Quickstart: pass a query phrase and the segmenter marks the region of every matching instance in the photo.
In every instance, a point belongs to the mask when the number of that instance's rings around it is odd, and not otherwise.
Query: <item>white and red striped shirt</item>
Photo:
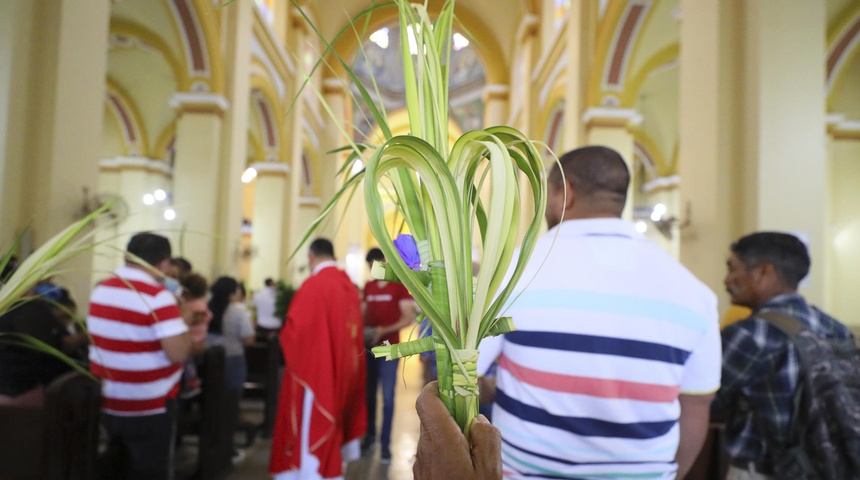
[[[87,325],[93,341],[89,351],[90,367],[92,373],[103,380],[103,397],[102,410],[113,415],[130,416],[152,415],[164,412],[167,399],[176,397],[181,369],[181,364],[170,363],[159,340],[182,334],[188,330],[180,314],[175,297],[146,272],[135,268],[121,267],[115,271],[114,276],[100,283],[91,294]]]

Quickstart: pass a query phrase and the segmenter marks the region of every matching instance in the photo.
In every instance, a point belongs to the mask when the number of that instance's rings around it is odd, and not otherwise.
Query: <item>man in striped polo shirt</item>
[[[710,403],[720,384],[720,342],[715,295],[678,262],[638,233],[632,224],[621,219],[630,177],[620,154],[605,147],[584,147],[560,157],[564,178],[556,165],[550,174],[546,215],[550,230],[539,240],[506,314],[511,316],[518,330],[500,337],[485,339],[480,346],[479,375],[497,358],[499,364],[492,421],[502,432],[502,462],[505,478],[644,478],[667,479],[683,478],[699,452],[707,432]]]
[[[87,325],[93,340],[89,355],[91,371],[103,380],[103,423],[109,435],[109,445],[124,447],[128,454],[128,479],[168,479],[172,477],[173,438],[175,427],[175,410],[173,405],[183,364],[191,352],[192,344],[186,323],[181,316],[175,296],[161,284],[159,272],[166,273],[171,255],[171,247],[167,238],[150,233],[138,233],[132,237],[127,246],[128,256],[125,266],[117,269],[112,276],[98,285],[91,295]],[[122,472],[109,472],[121,478]]]

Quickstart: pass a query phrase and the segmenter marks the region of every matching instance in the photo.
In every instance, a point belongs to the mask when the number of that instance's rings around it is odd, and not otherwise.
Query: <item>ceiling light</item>
[[[171,221],[175,219],[176,217],[176,213],[174,209],[172,208],[167,208],[166,210],[165,208],[163,215],[165,219],[166,220]]]
[[[151,205],[155,203],[155,198],[152,194],[148,193],[144,195],[142,200],[145,205]]]
[[[389,42],[389,29],[386,27],[378,30],[369,36],[370,41],[374,43],[383,49],[387,49]]]
[[[156,201],[162,201],[166,199],[167,197],[167,193],[162,189],[156,189],[154,193],[154,197]]]
[[[470,42],[466,37],[459,33],[455,33],[453,36],[453,50],[458,51],[464,48],[469,46]]]
[[[257,170],[252,167],[248,167],[243,173],[241,177],[241,181],[244,183],[250,183],[257,175]]]

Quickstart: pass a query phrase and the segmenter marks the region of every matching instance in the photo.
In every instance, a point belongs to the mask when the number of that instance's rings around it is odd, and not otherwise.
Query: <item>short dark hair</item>
[[[796,289],[801,280],[808,274],[811,263],[807,248],[803,242],[794,235],[777,232],[757,232],[741,238],[730,246],[731,251],[749,268],[757,266],[763,263],[769,263],[773,265],[780,279],[789,288]]]
[[[385,258],[384,254],[380,248],[376,247],[369,250],[366,256],[366,263],[371,264],[375,261],[384,262]]]
[[[623,210],[623,204],[626,200],[627,192],[630,181],[630,173],[626,164],[618,152],[605,146],[586,146],[566,153],[560,157],[559,161],[564,172],[564,177],[574,189],[578,195],[587,196],[592,196],[598,193],[608,193],[613,195],[614,199],[620,202]],[[559,188],[563,186],[561,173],[557,165],[551,171],[548,180],[553,187]]]
[[[187,300],[193,300],[205,297],[208,292],[208,282],[205,277],[195,272],[191,272],[182,276],[180,282],[182,289],[182,297]]]
[[[265,279],[264,284],[267,286],[272,286],[275,284],[274,280],[270,277]]]
[[[130,240],[126,248],[128,252],[154,266],[171,257],[171,246],[169,240],[165,237],[149,232],[142,232],[134,235]],[[129,259],[128,261],[135,263],[135,259]]]
[[[309,246],[309,249],[312,254],[317,257],[327,257],[334,258],[334,250],[333,245],[331,241],[325,238],[318,238],[313,240]]]
[[[192,266],[190,262],[186,258],[182,257],[173,257],[170,261],[171,264],[176,266],[180,269],[181,273],[186,274],[192,272]]]

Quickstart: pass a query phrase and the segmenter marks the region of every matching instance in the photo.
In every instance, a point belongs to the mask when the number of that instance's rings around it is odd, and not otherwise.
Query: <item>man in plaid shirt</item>
[[[760,232],[743,237],[731,246],[727,275],[724,282],[733,304],[749,307],[754,311],[750,317],[725,328],[722,333],[723,358],[722,385],[711,407],[712,416],[726,419],[726,449],[731,461],[727,480],[772,478],[772,446],[788,441],[794,394],[797,386],[799,365],[797,355],[789,337],[775,326],[757,315],[765,311],[773,311],[796,318],[816,331],[833,338],[849,338],[851,334],[846,327],[833,318],[807,303],[797,291],[798,284],[809,272],[810,259],[805,245],[795,236],[772,232]]]

